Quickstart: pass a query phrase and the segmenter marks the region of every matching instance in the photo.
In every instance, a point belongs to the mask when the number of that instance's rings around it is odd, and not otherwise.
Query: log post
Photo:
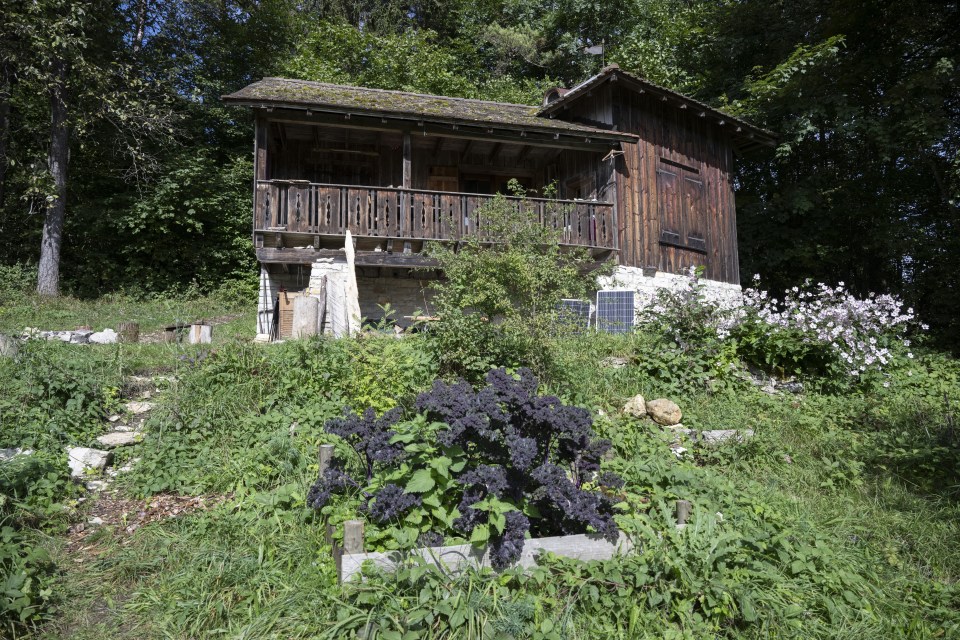
[[[363,553],[364,541],[364,523],[360,520],[349,520],[344,523],[343,552],[346,554],[352,554]]]
[[[319,475],[322,476],[331,465],[333,460],[334,449],[334,445],[330,444],[321,444],[319,447]]]
[[[678,525],[685,525],[692,510],[692,502],[685,500],[676,500],[676,519]]]
[[[195,323],[190,326],[189,340],[190,344],[207,344],[212,342],[212,326],[204,323]]]
[[[117,327],[118,341],[122,343],[135,343],[139,342],[139,324],[135,322],[120,322]]]

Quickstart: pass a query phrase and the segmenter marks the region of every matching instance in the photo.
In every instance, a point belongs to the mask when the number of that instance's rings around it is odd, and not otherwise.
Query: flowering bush
[[[913,308],[903,309],[903,303],[895,296],[870,294],[866,299],[858,299],[840,283],[835,287],[809,281],[791,288],[778,298],[759,288],[759,276],[754,276],[754,287],[744,289],[740,305],[711,297],[700,279],[700,273],[693,268],[676,288],[660,290],[637,316],[640,322],[661,331],[685,350],[711,351],[711,344],[735,336],[740,356],[767,368],[795,372],[837,373],[841,375],[860,376],[868,372],[879,372],[892,360],[893,350],[901,346],[910,348],[910,341],[904,336],[915,322]]]
[[[721,299],[711,296],[701,279],[703,268],[690,267],[685,278],[678,280],[673,287],[660,289],[638,313],[638,319],[641,323],[658,328],[685,350],[693,348],[702,349],[705,343],[715,339],[726,339],[742,317],[737,300]]]
[[[764,354],[763,360],[767,365],[782,366],[788,357],[799,364],[816,359],[826,368],[835,367],[852,376],[859,376],[870,371],[880,371],[892,358],[892,349],[899,345],[911,346],[905,335],[915,320],[913,308],[903,309],[903,303],[895,296],[870,294],[866,299],[859,299],[845,289],[843,281],[834,287],[821,283],[814,285],[808,279],[801,287],[795,286],[778,299],[757,288],[749,288],[744,291],[744,306],[738,321],[737,334],[746,355]],[[759,283],[759,276],[754,276],[754,282]]]
[[[538,381],[529,370],[520,369],[518,379],[499,368],[487,373],[487,386],[476,392],[467,382],[451,384],[436,380],[431,390],[417,397],[418,418],[402,424],[395,410],[378,419],[370,409],[362,416],[351,414],[328,423],[327,430],[344,438],[355,450],[367,477],[359,482],[340,468],[331,468],[311,487],[307,502],[317,510],[326,506],[333,494],[353,491],[360,496],[360,508],[374,523],[396,527],[387,534],[411,543],[427,538],[439,543],[437,533],[490,544],[492,565],[500,569],[518,560],[527,532],[537,536],[594,532],[615,540],[619,532],[613,520],[614,500],[609,496],[623,484],[613,473],[600,473],[600,460],[611,444],[595,438],[589,411],[564,404],[556,397],[538,395]]]

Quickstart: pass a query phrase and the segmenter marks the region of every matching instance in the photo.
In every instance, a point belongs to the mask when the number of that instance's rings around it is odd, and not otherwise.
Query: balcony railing
[[[402,188],[354,186],[311,183],[306,181],[270,180],[257,182],[255,201],[255,229],[262,231],[275,231],[321,235],[345,235],[348,228],[353,236],[409,240],[459,240],[478,235],[483,239],[484,223],[481,207],[496,198],[492,195],[416,190]],[[544,225],[559,231],[562,244],[604,249],[616,249],[616,226],[613,203],[579,200],[572,201],[507,197]]]

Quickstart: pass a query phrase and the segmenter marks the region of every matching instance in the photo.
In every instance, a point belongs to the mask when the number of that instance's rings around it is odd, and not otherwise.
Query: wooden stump
[[[344,523],[344,534],[343,547],[344,553],[351,554],[356,554],[363,553],[364,541],[364,523],[360,520],[349,520]]]
[[[212,325],[201,323],[195,323],[190,326],[189,339],[190,344],[207,344],[212,342]]]
[[[117,331],[118,337],[118,341],[122,343],[135,343],[139,342],[139,324],[135,322],[123,322],[118,324]]]
[[[330,444],[320,444],[319,449],[318,463],[319,465],[319,475],[323,475],[327,469],[329,469],[333,460],[334,449],[334,445]]]

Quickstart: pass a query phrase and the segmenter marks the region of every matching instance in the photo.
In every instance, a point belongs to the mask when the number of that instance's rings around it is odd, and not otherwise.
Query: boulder
[[[649,416],[657,423],[664,426],[671,426],[680,423],[682,416],[682,412],[677,404],[667,399],[659,398],[646,403],[646,410]]]
[[[623,413],[633,416],[638,417],[646,416],[647,412],[645,400],[642,395],[638,394],[629,400],[623,407]]]
[[[17,447],[19,448],[6,448],[0,449],[0,462],[4,462],[12,459],[18,456],[28,456],[33,454],[33,450],[29,449],[24,449]]]
[[[96,344],[113,344],[117,342],[118,335],[114,330],[107,328],[100,332],[96,332],[89,335],[89,342]]]
[[[67,450],[68,456],[68,462],[71,472],[71,476],[75,478],[83,477],[89,470],[98,471],[103,471],[112,459],[113,454],[108,451],[82,447],[75,447]]]
[[[804,392],[804,387],[802,383],[798,381],[789,381],[778,385],[778,388],[792,394],[800,394]]]
[[[142,441],[142,434],[132,431],[114,431],[98,437],[97,440],[100,446],[107,450],[119,447],[131,445]]]
[[[95,333],[91,330],[76,330],[71,332],[70,343],[75,344],[86,344],[90,342],[90,337]]]
[[[15,338],[0,334],[0,357],[13,358],[18,354],[19,348],[19,342]]]

